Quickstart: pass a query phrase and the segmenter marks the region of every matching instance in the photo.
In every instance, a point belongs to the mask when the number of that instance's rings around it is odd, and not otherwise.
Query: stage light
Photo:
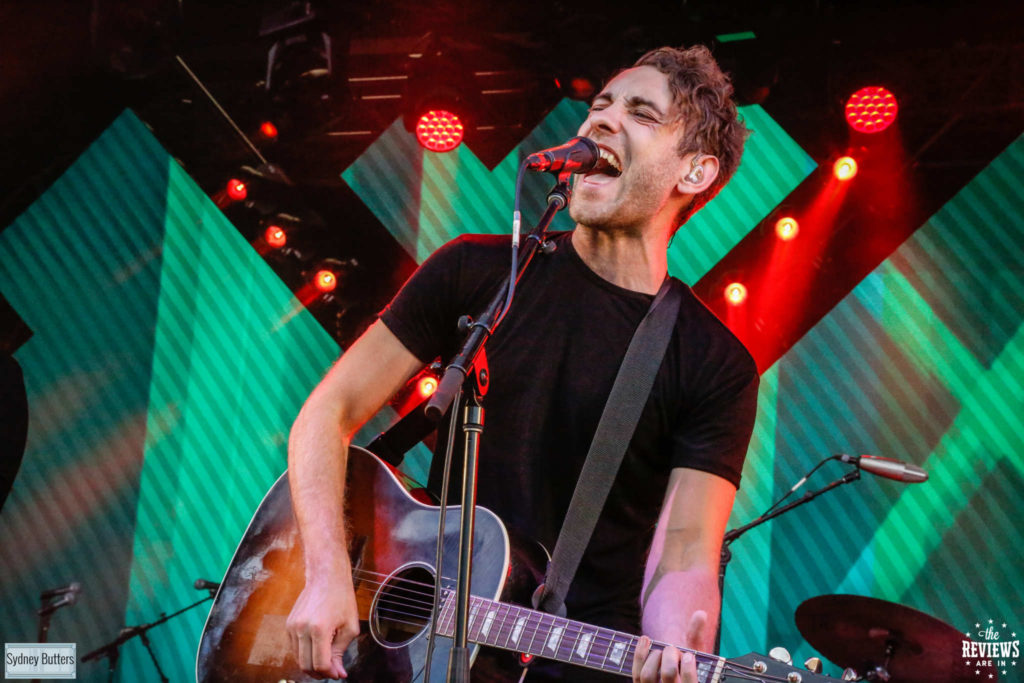
[[[778,220],[775,225],[776,234],[780,240],[787,241],[791,240],[797,236],[799,229],[799,224],[793,217],[783,217]]]
[[[417,139],[424,148],[436,152],[447,152],[453,150],[463,141],[464,127],[458,115],[446,110],[437,110],[431,109],[419,117],[416,127]]]
[[[845,156],[838,159],[833,166],[833,170],[835,178],[841,181],[846,181],[852,178],[857,174],[858,168],[856,161],[851,157]]]
[[[282,227],[275,225],[269,225],[264,232],[264,241],[272,248],[277,249],[284,247],[287,242],[287,235],[285,231]]]
[[[742,283],[735,282],[728,285],[725,289],[725,297],[728,303],[732,305],[739,305],[743,303],[747,297],[747,289]]]
[[[566,97],[572,100],[589,102],[597,92],[596,79],[582,73],[573,72],[571,73],[564,73],[555,77],[554,82],[555,87]]]
[[[845,108],[846,119],[851,127],[860,132],[867,133],[876,133],[886,129],[895,121],[898,111],[898,106],[895,96],[885,88],[877,86],[871,86],[860,89],[852,95],[847,102]]]
[[[262,136],[269,140],[275,140],[278,136],[278,130],[275,124],[271,121],[267,120],[267,121],[262,122],[259,129]]]
[[[314,276],[314,284],[319,291],[323,293],[327,293],[333,291],[337,285],[337,276],[333,271],[326,269],[319,269]]]
[[[431,396],[438,389],[438,379],[429,375],[420,379],[417,386],[420,395],[424,398]]]
[[[226,189],[227,195],[232,201],[240,201],[245,199],[247,195],[247,187],[244,182],[235,178],[228,181]]]

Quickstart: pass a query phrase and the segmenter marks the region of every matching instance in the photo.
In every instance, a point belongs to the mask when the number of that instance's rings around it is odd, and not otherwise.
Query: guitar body
[[[354,581],[362,631],[343,656],[350,681],[422,681],[427,647],[426,627],[433,598],[433,573],[440,508],[423,504],[412,498],[387,466],[368,451],[351,447],[347,473],[346,515]],[[299,669],[285,627],[287,617],[305,582],[302,551],[286,474],[275,483],[258,508],[226,572],[204,628],[197,657],[196,679],[203,683],[219,681],[316,681]],[[538,545],[512,543],[499,517],[483,507],[476,508],[471,593],[482,598],[524,603],[542,576],[545,551]],[[477,658],[479,645],[472,645],[474,680],[502,680],[518,678],[514,654],[495,650]],[[453,588],[457,562],[460,507],[448,507],[444,536],[446,588]],[[431,664],[431,680],[445,681],[452,639],[438,636]]]

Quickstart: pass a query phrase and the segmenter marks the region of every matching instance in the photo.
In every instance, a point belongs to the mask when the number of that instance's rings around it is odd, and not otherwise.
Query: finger
[[[311,638],[308,633],[298,635],[298,644],[299,668],[309,675],[317,676],[313,666],[312,655],[312,643]]]
[[[662,651],[652,648],[648,655],[641,671],[640,680],[644,683],[657,683],[660,679],[660,669],[661,665]]]
[[[312,641],[312,659],[313,669],[318,673],[322,675],[332,675],[335,673],[331,670],[332,660],[332,651],[331,647],[334,635],[333,631],[325,631],[321,628],[311,629]]]
[[[297,664],[301,665],[301,659],[299,649],[299,639],[293,625],[289,623],[286,628],[286,632],[289,639],[290,647],[290,651],[295,658]]]
[[[680,664],[680,672],[683,683],[698,683],[696,667],[696,659],[694,655],[689,652],[682,653]]]
[[[643,666],[648,656],[651,645],[651,640],[646,636],[641,636],[638,642],[634,655],[632,669],[632,676],[634,683],[639,683]]]
[[[336,636],[332,648],[332,661],[333,669],[331,675],[335,678],[347,678],[348,674],[344,666],[343,659],[344,653],[347,648],[347,644],[342,644],[340,637]]]
[[[659,669],[660,679],[662,683],[675,683],[679,680],[680,668],[680,653],[678,649],[670,645],[661,652],[661,660]]]

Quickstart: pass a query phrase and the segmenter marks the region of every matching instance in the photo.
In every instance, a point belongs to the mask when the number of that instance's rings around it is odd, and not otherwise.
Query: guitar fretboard
[[[471,596],[469,608],[468,639],[472,642],[626,676],[631,676],[633,657],[639,640],[637,636],[556,616],[528,608]],[[695,652],[699,683],[719,683],[725,660],[718,656]],[[454,592],[446,589],[442,594],[442,605],[437,626],[439,634],[449,637],[454,636],[455,605]],[[652,648],[664,648],[666,644],[655,641]]]

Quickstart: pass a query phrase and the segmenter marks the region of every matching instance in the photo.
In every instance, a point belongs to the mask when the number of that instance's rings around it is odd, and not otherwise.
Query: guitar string
[[[387,585],[400,583],[421,588],[428,588],[430,592],[406,586],[391,586],[392,592],[381,595],[377,602],[378,607],[386,606],[391,614],[414,618],[418,621],[410,621],[389,617],[393,622],[424,628],[433,615],[433,584],[364,569],[354,569],[354,577],[364,579],[360,587],[383,587]],[[785,681],[786,679],[757,673],[750,667],[729,662],[723,658],[694,649],[676,646],[679,651],[693,653],[700,663],[709,663],[720,660],[735,673],[748,672],[757,676],[751,680],[770,680]],[[566,618],[566,626],[578,628],[581,635],[586,627],[598,629],[593,635],[590,648],[599,643],[610,647],[618,637],[614,631],[611,636],[601,633],[610,629],[590,625]],[[536,625],[526,624],[532,629],[534,637],[546,626],[554,626],[558,618],[543,612],[523,607],[530,614],[538,614],[539,620]],[[639,644],[639,637],[623,633],[627,640],[623,653],[633,657]],[[504,635],[507,628],[509,636],[515,626],[505,623],[506,615],[498,626],[497,639]],[[664,649],[670,645],[659,641],[652,641],[652,649]],[[450,584],[445,590],[451,595],[453,580],[447,577],[441,578]],[[495,603],[504,604],[519,610],[520,606],[510,603]],[[406,593],[406,598],[396,595],[397,590]],[[394,607],[418,610],[413,612],[403,611]],[[365,580],[382,576],[383,580]],[[551,619],[551,624],[545,624],[546,617]],[[560,642],[559,653],[565,646]],[[415,605],[429,605],[429,609]],[[517,648],[506,648],[508,650],[517,651]],[[585,659],[589,662],[589,652]],[[570,661],[572,656],[570,647]],[[607,653],[603,659],[607,660]]]
[[[425,600],[415,600],[421,604],[429,604],[432,608],[433,602],[431,598],[433,591],[433,584],[429,584],[401,577],[392,577],[392,580],[399,581],[432,589],[429,593],[416,591],[410,588],[401,588],[406,593],[411,593],[417,597],[421,597]],[[429,620],[432,615],[432,609],[430,610],[425,610],[419,613],[409,612],[404,613],[403,616],[409,616]],[[354,570],[353,574],[360,574],[366,576],[378,576],[387,578],[387,574],[362,569]],[[690,653],[707,658],[717,659],[716,655],[711,655],[694,649],[686,648],[676,648]],[[545,613],[533,610],[537,614],[540,616],[541,620],[537,625],[538,629],[542,627],[544,618],[553,616]],[[610,643],[615,641],[615,636],[603,636],[598,632],[595,639],[606,640]],[[389,606],[397,605],[405,607],[409,607],[411,603],[403,603],[393,600],[388,600]],[[385,586],[387,582],[381,581],[366,581],[365,584],[373,585],[379,587]],[[577,625],[581,628],[587,625],[582,622],[577,622],[573,620],[566,620],[568,625]],[[391,594],[387,596],[383,596],[378,600],[378,604],[383,604]],[[662,648],[668,645],[655,640],[653,644]],[[498,626],[503,633],[505,624],[503,623]],[[631,639],[635,639],[638,637],[626,634]],[[602,627],[593,627],[602,630],[609,630]],[[443,580],[452,581],[446,577],[442,577]],[[412,610],[416,607],[410,607]],[[631,648],[636,646],[630,645]]]
[[[433,601],[429,598],[432,594],[433,585],[399,577],[392,577],[392,579],[430,588],[431,593],[417,592],[412,589],[403,587],[403,591],[425,599],[406,602],[392,599],[393,593],[380,596],[378,606],[386,605],[391,613],[422,620],[414,622],[391,618],[396,622],[419,626],[423,628],[432,616]],[[608,629],[594,626],[598,631],[593,634],[592,645],[600,643],[610,645],[616,641],[617,635],[606,636],[600,632]],[[676,647],[682,652],[690,652],[700,659],[711,661],[718,661],[719,657],[695,649]],[[540,620],[533,629],[535,635],[545,626],[544,617],[552,617],[552,623],[546,625],[553,626],[555,617],[542,612],[530,611],[539,615]],[[623,652],[634,655],[638,642],[638,637],[624,633],[630,641]],[[566,626],[578,628],[581,634],[588,624],[566,619]],[[355,574],[388,577],[383,573],[360,569],[353,572]],[[504,634],[507,626],[510,634],[515,625],[507,625],[504,620],[498,626],[498,637]],[[663,649],[669,645],[658,641],[652,641],[652,649]],[[387,582],[377,581],[366,581],[364,585],[384,586]],[[415,607],[412,602],[431,606],[430,610]],[[415,612],[403,611],[394,608],[398,606],[421,611]],[[560,644],[559,650],[565,647]]]
[[[604,664],[608,659],[609,653],[600,658],[600,663],[596,664],[592,663],[593,647],[593,642],[589,647],[586,655],[579,657],[583,664],[596,667],[603,670],[618,669],[621,673],[624,665],[609,667]],[[422,621],[411,621],[390,617],[388,621],[408,625],[414,627],[418,630],[422,629],[427,625]],[[756,675],[750,676],[748,680],[759,681],[786,681],[787,679],[780,678],[773,676]],[[628,655],[630,659],[635,656],[636,646],[631,643],[624,648],[621,657],[623,661],[627,660],[622,655]],[[746,667],[730,665],[727,661],[724,666],[741,675],[744,670],[749,671],[753,674],[753,670]],[[568,649],[568,655],[564,655],[570,663],[573,663],[574,648],[570,646]],[[654,642],[651,650],[664,649],[665,644]],[[558,655],[567,647],[564,644],[560,643],[558,649]],[[499,640],[504,630],[499,624],[499,630],[497,636]],[[519,651],[515,648],[503,647],[502,649],[513,651]],[[712,663],[714,659],[707,661],[698,663]],[[408,616],[400,612],[395,612],[401,616]],[[539,631],[540,623],[535,631]],[[613,638],[610,642],[614,642]]]
[[[378,613],[397,615],[388,617],[388,621],[414,627],[419,630],[425,627],[432,613],[429,609],[416,613],[404,612],[394,606],[402,607],[408,604],[382,597],[378,602]],[[677,648],[681,651],[692,652],[698,659],[698,663],[709,664],[721,659],[724,667],[738,674],[748,672],[752,675],[750,680],[761,681],[784,681],[788,680],[776,676],[757,673],[750,667],[733,663],[716,656],[685,648]],[[615,636],[601,636],[602,627],[592,627],[600,630],[591,634],[593,638],[590,642],[587,655],[579,657],[590,665],[594,645],[606,640],[608,646],[617,641]],[[630,659],[634,657],[639,644],[636,636],[625,634],[628,639],[623,649],[622,655],[628,655]],[[493,643],[496,647],[502,636],[511,634],[514,626],[510,626],[506,634],[506,624],[503,617],[495,637],[497,642]],[[578,627],[577,639],[588,625],[581,622],[566,620],[566,627]],[[542,619],[532,629],[534,637],[546,626],[542,617],[551,616],[544,613],[536,612]],[[668,644],[653,640],[651,650],[664,649]],[[610,648],[606,648],[606,654],[601,659],[601,668],[608,669],[602,664],[608,660]],[[567,658],[571,663],[573,656],[573,647],[569,645]],[[561,654],[566,647],[561,641],[556,654]],[[418,621],[411,621],[396,617],[412,617]],[[502,647],[502,649],[518,651],[517,648]],[[565,634],[571,635],[572,631],[567,629]],[[420,603],[433,605],[433,602],[422,602]],[[621,671],[623,666],[617,667]]]

